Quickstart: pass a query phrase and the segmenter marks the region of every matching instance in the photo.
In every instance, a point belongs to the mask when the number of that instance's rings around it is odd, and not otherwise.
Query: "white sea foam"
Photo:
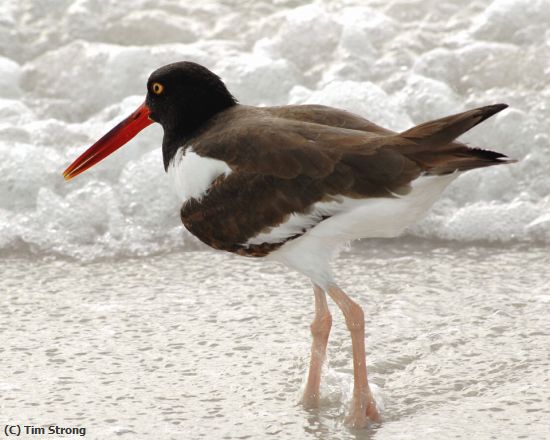
[[[28,1],[2,3],[0,29],[0,252],[30,251],[42,254],[59,254],[86,259],[118,255],[143,255],[174,249],[194,248],[194,242],[179,224],[179,202],[164,174],[159,148],[163,131],[152,126],[110,158],[67,184],[60,175],[67,164],[143,100],[148,73],[165,63],[186,59],[205,64],[223,77],[243,104],[323,103],[349,109],[397,131],[428,119],[484,104],[507,102],[512,107],[463,136],[468,143],[500,151],[521,160],[518,164],[470,172],[458,179],[446,192],[426,220],[411,229],[408,234],[455,240],[550,242],[550,90],[547,83],[550,76],[550,0],[440,1],[415,0],[365,3],[351,0],[306,2],[254,2],[243,7],[206,1],[202,4],[134,1],[130,13],[122,2],[85,0],[39,3]]]

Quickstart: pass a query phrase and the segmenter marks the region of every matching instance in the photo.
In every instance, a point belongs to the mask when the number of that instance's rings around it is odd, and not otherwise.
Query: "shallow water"
[[[87,427],[87,438],[178,439],[266,438],[289,439],[467,439],[518,438],[541,439],[550,437],[550,309],[549,254],[547,248],[522,245],[499,247],[464,246],[396,240],[362,242],[343,252],[333,265],[343,288],[364,307],[367,318],[367,356],[370,377],[385,405],[382,424],[356,432],[342,425],[352,386],[350,341],[342,318],[333,304],[334,324],[329,344],[328,363],[323,375],[321,409],[306,411],[298,403],[306,373],[310,343],[309,326],[313,310],[313,296],[306,279],[277,265],[208,251],[175,253],[147,258],[83,263],[49,258],[7,257],[2,262],[0,321],[1,422]]]
[[[178,212],[181,204],[165,175],[161,158],[162,129],[155,124],[142,132],[126,146],[72,182],[64,182],[60,173],[85,149],[143,102],[147,76],[161,65],[186,59],[205,65],[220,76],[240,102],[251,105],[324,104],[347,109],[398,132],[419,123],[483,105],[505,102],[511,106],[461,137],[469,145],[492,149],[519,160],[517,164],[468,172],[448,188],[425,220],[407,232],[424,238],[469,241],[550,243],[550,89],[547,84],[550,73],[550,0],[258,0],[254,1],[102,0],[0,1],[0,247],[0,251],[62,255],[88,261],[108,257],[133,257],[192,249],[192,242],[181,227]]]

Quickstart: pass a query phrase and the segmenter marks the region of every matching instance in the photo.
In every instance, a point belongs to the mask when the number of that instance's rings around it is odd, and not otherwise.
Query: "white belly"
[[[421,176],[411,183],[412,190],[407,194],[388,198],[383,197],[364,199],[354,199],[346,198],[343,202],[341,207],[334,206],[334,214],[328,219],[320,223],[310,231],[311,235],[322,237],[337,237],[346,241],[362,238],[382,238],[398,236],[408,227],[421,219],[440,196],[443,191],[459,174],[454,173],[443,176]]]
[[[360,199],[342,198],[340,202],[319,203],[314,208],[323,214],[333,216],[317,224],[309,224],[312,220],[312,214],[299,216],[267,233],[253,239],[269,239],[268,234],[277,239],[286,234],[288,238],[304,229],[309,231],[298,238],[289,241],[276,251],[270,254],[268,258],[281,262],[307,276],[323,288],[332,281],[329,265],[333,252],[347,242],[359,238],[392,237],[398,236],[410,225],[421,219],[447,186],[457,177],[458,173],[444,176],[422,176],[411,183],[412,189],[407,195],[388,198],[380,198]],[[301,225],[298,218],[302,220]]]
[[[228,175],[232,172],[230,168],[224,161],[200,156],[193,151],[192,145],[184,151],[183,147],[178,150],[168,167],[167,172],[172,179],[175,189],[177,193],[183,201],[191,198],[200,199],[205,193],[216,178],[223,174]]]

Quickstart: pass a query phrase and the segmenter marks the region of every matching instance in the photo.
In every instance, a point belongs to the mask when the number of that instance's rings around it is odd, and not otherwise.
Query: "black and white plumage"
[[[65,171],[66,180],[76,176],[121,146],[152,122],[159,122],[165,130],[162,149],[165,168],[182,200],[181,217],[185,228],[211,247],[247,256],[264,257],[281,262],[309,277],[314,285],[316,313],[312,328],[313,340],[311,366],[303,402],[310,406],[318,403],[320,372],[331,324],[325,291],[343,312],[352,337],[354,364],[354,396],[348,422],[357,428],[380,417],[368,385],[364,356],[364,319],[362,310],[335,283],[329,265],[334,249],[351,240],[372,237],[394,237],[422,217],[449,184],[462,172],[477,168],[513,162],[500,153],[468,147],[455,141],[458,136],[506,107],[502,104],[486,106],[425,123],[400,133],[393,132],[346,111],[318,105],[270,107],[252,107],[238,104],[219,77],[202,66],[187,61],[165,66],[152,73],[147,84],[148,93],[144,104],[90,148]]]

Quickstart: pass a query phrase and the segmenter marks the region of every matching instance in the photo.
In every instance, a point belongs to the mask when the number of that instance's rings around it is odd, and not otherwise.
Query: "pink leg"
[[[316,407],[319,405],[320,391],[319,393],[322,365],[325,357],[329,334],[331,329],[332,319],[328,306],[325,293],[319,286],[314,285],[315,303],[315,317],[310,327],[313,339],[312,343],[310,367],[307,381],[302,401],[306,407]]]
[[[354,385],[352,407],[349,415],[346,420],[349,425],[358,428],[366,427],[369,421],[378,421],[380,416],[368,384],[365,353],[364,314],[362,308],[352,300],[336,285],[331,285],[327,291],[329,295],[343,312],[347,326],[351,334],[353,354],[354,374]]]

